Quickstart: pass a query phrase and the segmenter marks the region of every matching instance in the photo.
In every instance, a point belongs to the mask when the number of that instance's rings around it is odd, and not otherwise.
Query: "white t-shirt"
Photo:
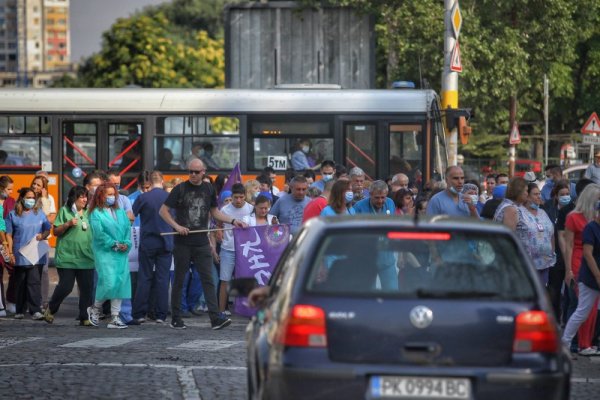
[[[243,206],[239,208],[235,207],[232,203],[228,204],[221,209],[221,212],[229,216],[238,220],[242,220],[246,216],[250,215],[253,210],[253,206],[249,203],[245,202]],[[223,237],[223,241],[221,245],[221,248],[226,250],[233,251],[235,250],[234,245],[234,241],[232,229],[226,229],[229,228],[233,228],[233,225],[228,223],[224,223],[224,227],[225,229]]]

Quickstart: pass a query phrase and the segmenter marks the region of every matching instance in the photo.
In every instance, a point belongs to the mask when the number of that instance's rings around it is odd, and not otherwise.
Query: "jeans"
[[[76,280],[79,290],[79,320],[88,320],[87,308],[93,304],[93,299],[94,269],[56,268],[59,276],[59,281],[49,302],[49,309],[51,314],[57,313],[63,301],[72,291]]]
[[[578,284],[579,292],[579,296],[577,308],[570,318],[565,328],[562,339],[563,343],[568,346],[579,328],[579,335],[580,349],[591,347],[595,326],[595,320],[597,312],[598,299],[600,299],[600,292],[590,288],[581,282]]]
[[[155,317],[159,319],[166,320],[168,309],[169,275],[172,257],[172,253],[163,249],[149,249],[139,248],[139,269],[137,275],[137,285],[133,302],[133,318],[137,319],[145,317],[148,313],[154,312]],[[154,307],[150,310],[150,299],[152,296]]]
[[[174,252],[175,271],[174,276],[174,281],[171,298],[172,316],[173,321],[181,318],[181,298],[183,285],[186,274],[192,262],[199,273],[211,321],[216,319],[219,315],[216,294],[216,289],[213,278],[213,261],[209,244],[202,246],[196,246],[176,245]]]

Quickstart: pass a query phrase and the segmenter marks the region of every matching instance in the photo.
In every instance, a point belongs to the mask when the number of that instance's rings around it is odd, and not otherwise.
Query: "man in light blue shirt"
[[[389,215],[390,217],[395,215],[395,205],[392,199],[388,198],[388,187],[387,183],[381,180],[376,180],[370,186],[370,196],[357,202],[354,206],[356,214],[378,214]],[[394,252],[386,251],[382,251],[378,253],[377,260],[378,273],[379,279],[382,289],[387,290],[398,290],[398,277],[396,269],[397,258]]]
[[[594,162],[588,166],[586,170],[585,169],[584,178],[586,178],[592,180],[595,184],[600,184],[600,151],[599,151],[595,153],[594,158]]]
[[[551,194],[552,190],[554,187],[555,183],[563,178],[562,170],[560,166],[551,164],[551,165],[546,166],[545,171],[546,176],[546,180],[544,185],[541,190],[542,199],[544,203],[551,199]],[[571,198],[576,199],[577,195],[575,188],[575,184],[571,182],[570,185]]]
[[[303,176],[296,176],[290,181],[291,194],[280,197],[270,210],[270,214],[275,215],[278,219],[280,223],[290,225],[290,231],[293,235],[298,232],[302,224],[304,209],[311,199],[306,195],[308,188],[308,184],[306,178]]]
[[[472,203],[472,199],[468,196],[463,196],[461,192],[463,188],[465,179],[463,170],[457,166],[452,166],[447,168],[445,175],[445,179],[447,188],[433,196],[428,203],[426,214],[431,216],[438,215],[445,215],[463,217],[472,217],[479,218],[475,204]]]

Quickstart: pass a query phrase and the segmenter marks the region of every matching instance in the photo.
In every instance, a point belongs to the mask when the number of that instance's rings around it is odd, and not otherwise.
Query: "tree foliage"
[[[204,30],[188,30],[185,36],[178,35],[174,26],[163,12],[152,9],[148,9],[141,13],[128,18],[120,19],[103,35],[103,43],[101,51],[87,59],[80,69],[77,83],[63,81],[73,86],[79,85],[90,87],[123,87],[133,85],[150,88],[168,87],[173,88],[218,88],[224,86],[224,47],[222,39],[214,39]]]
[[[600,111],[600,97],[595,93],[600,84],[600,0],[460,0],[463,23],[459,38],[464,72],[459,75],[460,105],[476,109],[476,118],[471,122],[474,129],[471,143],[460,150],[480,156],[494,157],[505,152],[502,148],[509,131],[509,109],[511,96],[517,100],[517,120],[529,123],[534,134],[543,133],[543,75],[547,75],[550,82],[550,133],[569,133],[578,130],[592,111]],[[432,0],[302,0],[306,6],[317,7],[327,5],[350,6],[376,17],[377,42],[378,86],[387,88],[392,80],[409,79],[441,92],[441,77],[443,70],[444,2]]]

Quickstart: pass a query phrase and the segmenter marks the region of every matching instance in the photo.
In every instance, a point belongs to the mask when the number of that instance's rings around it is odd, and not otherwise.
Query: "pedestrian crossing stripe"
[[[22,343],[33,341],[41,339],[41,337],[19,337],[15,336],[17,337],[0,337],[0,349],[2,348],[11,346],[16,345]]]
[[[244,345],[245,341],[238,341],[216,340],[193,340],[195,341],[186,342],[173,347],[169,347],[166,349],[173,350],[180,350],[203,351],[218,351],[232,347],[238,345]]]
[[[120,346],[136,341],[144,339],[142,338],[134,338],[112,337],[98,337],[96,338],[88,339],[69,343],[61,345],[58,347],[73,348],[108,348]]]

